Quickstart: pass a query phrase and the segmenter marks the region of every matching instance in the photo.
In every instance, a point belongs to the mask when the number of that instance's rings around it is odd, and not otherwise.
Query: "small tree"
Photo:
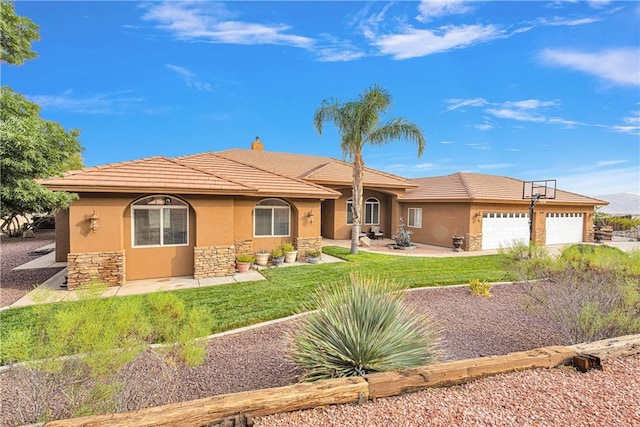
[[[31,48],[31,43],[40,39],[38,32],[39,27],[28,18],[16,15],[14,5],[10,1],[0,0],[0,42],[1,52],[0,61],[12,65],[21,65],[27,60],[35,58],[37,55]]]
[[[379,86],[375,85],[360,95],[356,101],[342,102],[335,99],[322,101],[321,105],[316,111],[314,118],[314,124],[318,133],[322,134],[324,122],[333,123],[338,129],[341,136],[341,147],[344,157],[353,162],[352,207],[352,225],[351,254],[357,254],[361,228],[361,215],[363,192],[364,160],[361,152],[366,144],[375,145],[381,145],[397,139],[406,139],[415,143],[418,149],[418,156],[422,155],[426,142],[422,130],[416,125],[403,118],[392,118],[380,125],[381,115],[390,109],[392,104],[392,98],[388,91]]]
[[[49,178],[82,165],[80,154],[82,149],[78,140],[79,131],[75,130],[67,131],[56,122],[45,120],[40,117],[40,107],[14,91],[9,86],[2,86],[0,97],[0,153],[2,177],[0,184],[0,231],[10,234],[20,234],[20,229],[17,217],[33,213],[44,213],[68,206],[74,196],[60,192],[53,192],[35,182],[36,179]],[[31,43],[39,39],[38,26],[26,17],[17,16],[12,2],[0,0],[1,19],[0,24],[0,44],[2,49],[0,62],[12,65],[21,65],[27,60],[35,58],[37,54],[31,49]]]
[[[368,373],[419,366],[434,362],[439,356],[439,338],[429,318],[423,313],[417,313],[405,304],[403,288],[395,283],[353,274],[348,283],[339,284],[332,288],[322,289],[316,292],[312,301],[319,309],[309,314],[298,331],[292,336],[290,358],[303,372],[302,379],[309,381],[331,378],[364,375]]]

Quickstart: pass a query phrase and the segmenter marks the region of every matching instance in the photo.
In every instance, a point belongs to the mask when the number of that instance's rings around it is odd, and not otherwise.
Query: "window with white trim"
[[[157,195],[144,198],[132,203],[132,247],[164,246],[180,246],[188,244],[188,205],[183,201],[171,196],[163,195]]]
[[[279,199],[264,199],[257,204],[254,209],[254,237],[285,237],[290,235],[290,205]]]
[[[408,208],[408,221],[407,225],[410,227],[417,228],[421,228],[422,226],[422,208]]]
[[[365,203],[365,225],[379,225],[379,216],[380,202],[375,198],[368,198]]]
[[[346,222],[349,226],[353,224],[353,199],[349,198],[346,203],[346,218],[347,218]]]

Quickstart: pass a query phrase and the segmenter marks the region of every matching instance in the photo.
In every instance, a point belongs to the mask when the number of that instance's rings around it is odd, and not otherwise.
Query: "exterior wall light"
[[[313,224],[315,217],[313,212],[311,210],[307,215],[307,217],[309,221],[310,224]]]
[[[98,221],[99,217],[96,212],[95,209],[92,214],[88,217],[90,224],[90,228],[94,233],[98,228]]]

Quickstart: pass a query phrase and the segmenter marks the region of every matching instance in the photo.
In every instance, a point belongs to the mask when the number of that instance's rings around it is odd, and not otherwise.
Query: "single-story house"
[[[257,137],[250,150],[236,149],[171,158],[155,157],[70,171],[63,176],[39,181],[51,190],[77,193],[80,198],[56,214],[56,261],[68,261],[68,287],[73,288],[97,279],[112,285],[122,285],[128,280],[177,276],[201,278],[231,275],[235,270],[235,259],[239,254],[271,249],[285,242],[294,243],[301,258],[311,249],[319,249],[322,238],[350,240],[352,164],[333,158],[266,151]],[[441,177],[410,180],[366,167],[364,178],[363,232],[376,225],[389,238],[397,230],[401,217],[405,218],[414,242],[450,246],[455,227],[466,237],[465,250],[485,249],[505,241],[503,234],[520,239],[529,201],[522,200],[522,182],[511,178],[462,173]],[[591,225],[595,206],[606,202],[558,190],[558,197],[537,210],[534,222],[536,241],[546,243],[560,239],[571,241],[593,241]],[[575,231],[566,236],[554,230],[566,227]]]

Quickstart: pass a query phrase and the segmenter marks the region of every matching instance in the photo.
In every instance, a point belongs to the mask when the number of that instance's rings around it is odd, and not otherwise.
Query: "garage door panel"
[[[497,249],[501,247],[508,247],[513,246],[514,242],[521,242],[525,243],[529,241],[529,219],[527,213],[513,213],[484,213],[482,224],[482,249]]]
[[[580,243],[583,241],[584,215],[583,213],[547,213],[546,218],[546,244]]]

